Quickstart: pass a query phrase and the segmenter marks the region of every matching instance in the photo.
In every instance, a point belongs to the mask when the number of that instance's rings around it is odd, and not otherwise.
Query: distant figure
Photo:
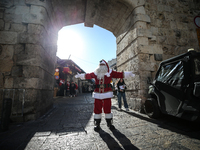
[[[76,94],[75,94],[77,97],[78,93],[78,86],[76,82],[75,81],[75,86],[76,86],[75,90]]]
[[[70,83],[71,82],[67,81],[65,87],[66,85],[65,89],[66,87],[66,96],[70,96]]]
[[[114,97],[117,96],[118,91],[117,84],[118,83],[117,81],[114,85],[113,89],[113,93]]]
[[[91,85],[89,85],[88,90],[91,94],[92,96],[93,89]]]
[[[74,82],[72,81],[70,85],[70,93],[71,97],[75,97],[76,93],[75,88],[76,90],[76,86]]]
[[[118,90],[118,106],[120,111],[121,109],[121,97],[123,97],[124,106],[126,109],[126,111],[129,111],[128,105],[126,99],[125,91],[127,88],[123,78],[121,78],[117,84]]]

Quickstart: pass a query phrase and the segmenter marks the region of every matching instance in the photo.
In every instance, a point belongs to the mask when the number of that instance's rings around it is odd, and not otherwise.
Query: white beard
[[[103,79],[104,75],[108,72],[108,70],[107,66],[98,65],[100,66],[95,70],[95,74],[96,74],[98,79]]]

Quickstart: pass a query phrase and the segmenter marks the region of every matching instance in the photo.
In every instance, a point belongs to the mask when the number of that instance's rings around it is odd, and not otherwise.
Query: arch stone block
[[[15,32],[1,31],[0,32],[0,44],[16,44],[18,41],[18,34]]]

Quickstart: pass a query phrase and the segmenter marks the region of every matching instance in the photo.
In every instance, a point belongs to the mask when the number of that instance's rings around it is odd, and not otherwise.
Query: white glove
[[[80,75],[77,71],[77,75],[75,75],[75,78],[80,78]]]
[[[127,78],[131,77],[135,77],[135,73],[134,75],[132,71],[125,71],[124,73],[124,77]]]
[[[85,79],[85,73],[81,73],[80,75],[77,71],[77,75],[75,75],[75,78],[79,78],[83,80]]]
[[[132,72],[131,77],[135,77],[135,73],[134,75]]]

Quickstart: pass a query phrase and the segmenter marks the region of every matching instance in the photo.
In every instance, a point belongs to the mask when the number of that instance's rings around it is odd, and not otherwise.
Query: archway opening
[[[78,87],[76,95],[79,93],[86,93],[90,92],[89,87],[93,87],[94,83],[94,79],[88,80],[80,80],[75,78],[76,73],[90,73],[95,71],[99,64],[99,61],[103,59],[109,63],[107,64],[113,68],[111,69],[116,69],[116,38],[113,33],[105,29],[95,25],[93,28],[85,27],[83,23],[81,24],[72,25],[63,27],[58,33],[57,48],[57,61],[55,69],[60,71],[55,72],[54,96],[54,97],[59,96],[72,96],[70,92],[65,88],[68,87],[68,89],[73,81]],[[114,79],[112,83],[116,80]]]
[[[55,55],[61,59],[70,59],[72,60],[78,65],[86,72],[93,72],[96,68],[97,67],[100,60],[103,59],[107,61],[109,61],[116,58],[116,37],[109,31],[100,27],[95,25],[93,28],[85,27],[83,23],[79,24],[68,26],[63,27],[58,33],[57,50],[57,54]]]

